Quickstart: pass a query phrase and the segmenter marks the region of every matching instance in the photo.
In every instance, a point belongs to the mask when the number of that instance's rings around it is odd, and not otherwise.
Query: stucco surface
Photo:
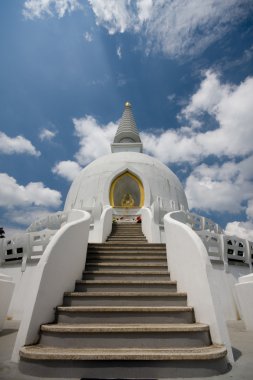
[[[132,152],[117,152],[99,158],[84,168],[76,178],[72,184],[67,197],[65,205],[65,212],[72,208],[83,209],[93,207],[96,202],[101,202],[102,205],[110,205],[109,196],[111,183],[117,176],[128,170],[141,179],[144,189],[144,206],[149,207],[157,197],[161,198],[163,203],[163,207],[167,209],[178,209],[183,208],[187,210],[188,206],[185,194],[182,186],[176,175],[166,166],[156,159],[145,154]]]

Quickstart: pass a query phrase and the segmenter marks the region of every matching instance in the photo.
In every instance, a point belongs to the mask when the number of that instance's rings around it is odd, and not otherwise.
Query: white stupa
[[[110,205],[114,208],[114,214],[120,214],[139,213],[142,207],[150,207],[155,200],[159,199],[167,210],[188,210],[187,200],[182,186],[176,175],[166,166],[155,158],[142,153],[142,145],[132,112],[132,108],[130,103],[126,102],[124,111],[117,131],[113,142],[111,145],[112,153],[97,159],[83,169],[73,182],[67,197],[64,210],[69,211],[72,209],[88,209],[93,207],[95,202],[100,202],[103,206]]]

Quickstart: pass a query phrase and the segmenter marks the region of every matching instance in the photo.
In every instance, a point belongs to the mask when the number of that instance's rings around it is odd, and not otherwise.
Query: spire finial
[[[111,146],[113,152],[125,151],[129,151],[142,152],[142,144],[140,138],[139,133],[137,129],[132,111],[131,103],[127,101],[125,104],[125,108],[122,116],[120,120],[119,126],[115,135],[113,142]]]

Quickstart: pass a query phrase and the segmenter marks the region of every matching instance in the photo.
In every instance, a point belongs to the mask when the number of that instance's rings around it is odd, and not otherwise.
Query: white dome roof
[[[182,186],[179,180],[173,172],[166,166],[158,160],[143,153],[127,152],[119,152],[102,156],[86,166],[76,178],[72,184],[67,196],[64,209],[67,211],[73,208],[84,209],[94,206],[95,201],[99,201],[103,205],[110,205],[109,195],[112,182],[116,177],[126,171],[132,173],[141,180],[144,188],[144,206],[149,207],[157,197],[160,197],[164,208],[167,209],[188,209],[187,200]]]

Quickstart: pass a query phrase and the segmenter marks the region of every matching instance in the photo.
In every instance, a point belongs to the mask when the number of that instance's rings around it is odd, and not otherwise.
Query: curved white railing
[[[78,210],[72,210],[69,214],[68,221],[53,237],[49,243],[37,266],[34,268],[32,286],[29,290],[29,294],[27,294],[27,301],[24,313],[16,341],[12,359],[14,361],[18,361],[19,357],[18,353],[21,346],[25,344],[30,344],[35,343],[38,338],[39,326],[43,323],[53,321],[55,316],[55,307],[62,303],[63,292],[73,290],[77,279],[82,277],[82,273],[85,267],[88,239],[90,220],[90,214],[84,211]]]
[[[93,213],[93,217],[94,223],[91,229],[90,230],[89,238],[89,242],[101,243],[105,242],[107,238],[110,234],[112,229],[112,207],[110,206],[105,206],[99,205],[99,207],[97,207],[97,211],[96,212],[96,208]]]
[[[149,243],[157,243],[161,241],[161,240],[159,224],[158,222],[157,224],[155,219],[154,214],[150,208],[144,207],[141,210],[142,227],[142,231],[143,233],[146,237]]]
[[[212,220],[187,211],[183,211],[173,210],[180,213],[177,216],[181,222],[188,226],[198,234],[205,246],[210,258],[214,261],[223,263],[225,270],[228,270],[228,263],[230,262],[244,264],[248,267],[250,272],[252,272],[253,258],[253,242],[234,236],[229,236],[224,234],[220,226]],[[165,214],[172,212],[171,210],[167,211],[160,208],[158,199],[152,204],[151,208],[143,207],[142,210],[142,230],[150,243],[156,243],[165,242],[164,231],[164,223],[163,219]]]
[[[168,214],[164,217],[166,244],[168,263],[171,279],[177,281],[178,291],[187,292],[188,304],[194,307],[196,321],[209,324],[213,343],[222,344],[226,344],[229,359],[232,363],[233,357],[230,341],[222,310],[219,301],[217,285],[213,273],[213,269],[205,247],[198,235],[188,226],[180,221],[185,218],[183,211],[176,211]]]
[[[14,235],[11,239],[7,238],[1,239],[0,246],[0,265],[21,262],[21,272],[25,271],[27,262],[36,260],[38,261],[45,250],[48,244],[57,231],[59,229],[67,222],[69,213],[63,212],[58,212],[43,218],[39,219],[32,223],[25,233]]]
[[[68,214],[69,213],[65,212],[60,211],[42,218],[40,218],[35,221],[27,228],[26,232],[37,232],[46,229],[57,230],[61,227],[64,222],[67,222]]]

